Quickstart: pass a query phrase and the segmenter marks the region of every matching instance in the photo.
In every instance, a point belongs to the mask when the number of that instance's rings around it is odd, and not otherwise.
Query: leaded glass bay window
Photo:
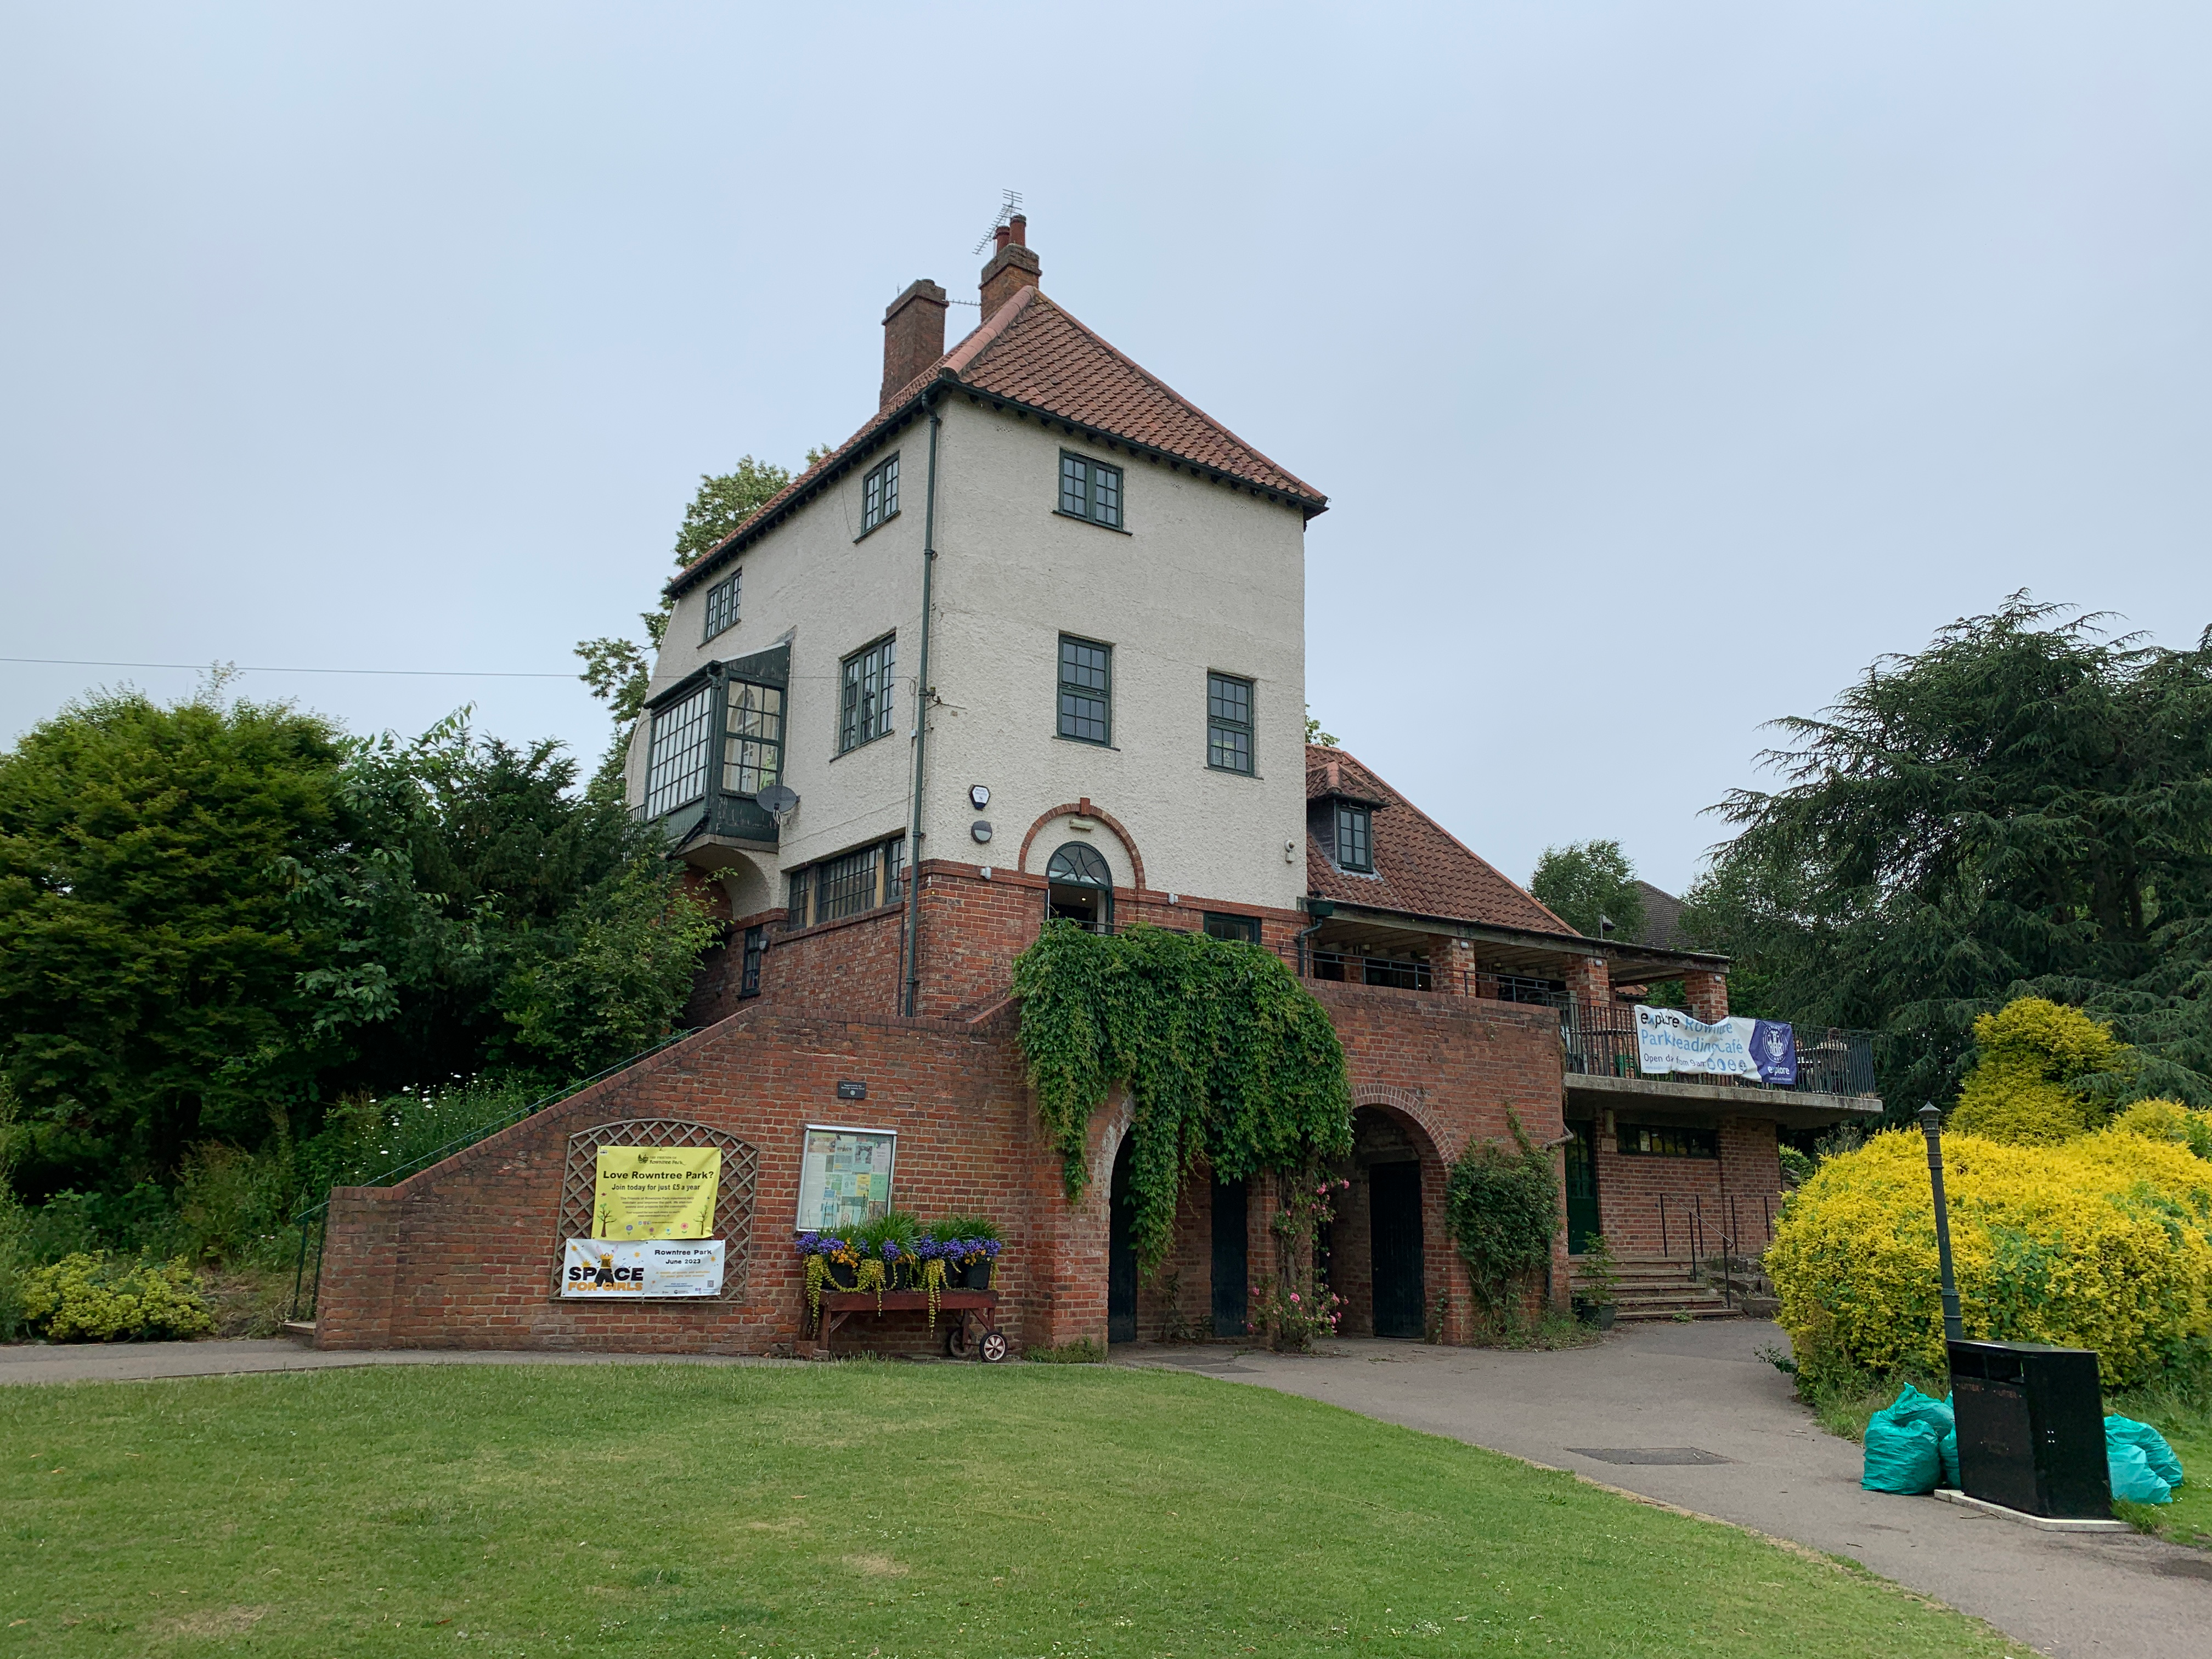
[[[651,727],[644,816],[653,819],[702,799],[707,793],[714,688],[711,682],[653,714]]]
[[[778,687],[734,679],[729,683],[726,723],[724,788],[732,793],[754,796],[781,781],[784,691]]]

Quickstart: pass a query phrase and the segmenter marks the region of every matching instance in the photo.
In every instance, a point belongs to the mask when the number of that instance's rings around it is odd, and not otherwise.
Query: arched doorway
[[[1426,1265],[1431,1241],[1427,1228],[1425,1168],[1436,1158],[1433,1146],[1419,1126],[1395,1111],[1365,1104],[1354,1112],[1352,1187],[1332,1234],[1335,1287],[1346,1299],[1346,1334],[1417,1339],[1425,1335],[1427,1321]]]
[[[1110,932],[1113,917],[1113,878],[1106,860],[1093,846],[1072,841],[1055,850],[1048,865],[1048,918],[1073,921],[1094,933]]]
[[[1133,1342],[1137,1334],[1136,1314],[1138,1276],[1133,1231],[1133,1197],[1130,1183],[1133,1137],[1125,1133],[1114,1163],[1109,1200],[1108,1335],[1109,1342]]]

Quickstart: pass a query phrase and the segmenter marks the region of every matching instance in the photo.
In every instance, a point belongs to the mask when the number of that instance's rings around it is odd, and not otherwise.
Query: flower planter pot
[[[856,1288],[855,1269],[852,1267],[825,1259],[824,1263],[827,1284],[830,1288],[842,1291],[849,1291]]]
[[[959,1271],[956,1283],[960,1289],[985,1290],[990,1288],[992,1265],[991,1260],[986,1259],[968,1264]]]
[[[1577,1320],[1601,1331],[1613,1328],[1618,1312],[1617,1305],[1611,1302],[1598,1304],[1579,1297],[1572,1298],[1572,1311]]]

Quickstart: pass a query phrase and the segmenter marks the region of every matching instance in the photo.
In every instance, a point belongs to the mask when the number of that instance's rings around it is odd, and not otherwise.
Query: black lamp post
[[[1923,1109],[1918,1115],[1926,1141],[1931,1180],[1941,1279],[1941,1292],[1947,1343],[1963,1340],[1960,1306],[1954,1278],[1945,1193],[1941,1145],[1942,1113],[1931,1104]]]

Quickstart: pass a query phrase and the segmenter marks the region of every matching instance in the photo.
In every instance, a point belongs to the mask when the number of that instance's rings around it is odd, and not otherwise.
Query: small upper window
[[[896,453],[866,473],[862,484],[863,496],[860,532],[864,535],[898,512],[899,458]]]
[[[1067,452],[1061,452],[1060,512],[1115,529],[1123,527],[1122,494],[1122,470]]]
[[[1371,814],[1370,807],[1339,801],[1336,811],[1335,841],[1335,862],[1343,870],[1364,873],[1372,872]]]
[[[1618,1127],[1617,1148],[1622,1154],[1716,1159],[1719,1157],[1717,1130],[1707,1128],[1622,1125]]]
[[[1226,913],[1204,912],[1202,927],[1204,933],[1212,939],[1259,945],[1261,941],[1260,918]]]
[[[708,589],[705,597],[705,613],[702,641],[710,641],[733,626],[738,621],[741,570],[733,570],[727,576]]]
[[[891,676],[893,672],[895,636],[886,636],[842,660],[838,750],[842,753],[889,733],[892,724]]]
[[[1057,732],[1060,737],[1103,744],[1110,744],[1111,647],[1073,636],[1060,635]]]
[[[1221,674],[1208,673],[1208,766],[1250,775],[1253,772],[1253,683],[1249,680]]]
[[[652,818],[702,798],[707,793],[715,687],[711,681],[672,704],[654,712],[651,723],[644,816]]]

